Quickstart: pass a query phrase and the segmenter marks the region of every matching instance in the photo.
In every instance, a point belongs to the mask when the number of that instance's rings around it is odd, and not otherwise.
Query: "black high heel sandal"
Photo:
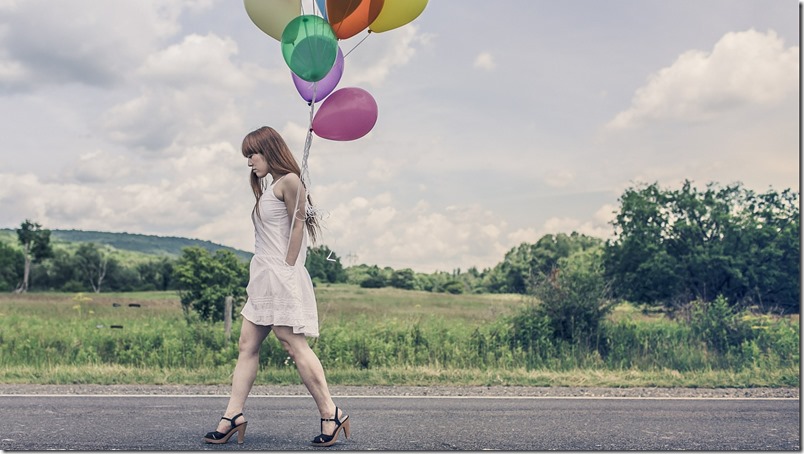
[[[316,437],[312,440],[312,445],[320,447],[328,447],[333,445],[338,439],[339,432],[343,431],[345,438],[349,439],[350,433],[350,425],[348,414],[342,422],[338,417],[339,409],[336,407],[334,419],[329,419],[321,418],[321,434]],[[330,435],[323,434],[323,422],[327,421],[332,421],[336,423],[335,431]]]
[[[238,444],[244,443],[244,436],[247,425],[247,421],[242,422],[241,424],[235,425],[234,421],[244,414],[240,413],[231,418],[223,417],[220,419],[230,421],[231,427],[228,432],[224,433],[216,431],[207,433],[203,438],[206,443],[219,444],[227,443],[231,436],[236,432],[238,433]]]

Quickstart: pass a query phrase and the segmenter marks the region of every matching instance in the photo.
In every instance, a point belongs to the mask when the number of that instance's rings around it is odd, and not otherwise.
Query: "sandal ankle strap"
[[[232,427],[232,428],[236,427],[235,422],[234,422],[238,417],[243,416],[243,413],[238,413],[238,414],[232,417],[233,418],[221,417],[221,420],[225,420],[229,421]]]
[[[340,408],[336,407],[334,418],[321,418],[321,421],[329,421],[336,422],[336,424],[341,424],[340,419],[339,421],[338,414],[339,409]]]

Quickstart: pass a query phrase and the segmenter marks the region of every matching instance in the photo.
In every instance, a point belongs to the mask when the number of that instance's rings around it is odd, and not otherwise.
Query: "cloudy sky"
[[[675,188],[686,178],[699,184],[740,182],[753,190],[799,188],[799,6],[796,0],[499,0],[431,0],[420,18],[399,29],[371,35],[355,49],[363,34],[339,44],[348,55],[340,87],[360,87],[371,93],[379,106],[379,121],[366,137],[345,143],[315,137],[310,152],[311,195],[324,214],[323,242],[349,263],[364,263],[426,271],[493,267],[510,248],[551,233],[575,231],[604,238],[611,236],[611,219],[624,189],[644,181]],[[244,134],[265,124],[280,130],[294,151],[300,155],[311,112],[294,87],[278,42],[258,29],[237,0],[0,0],[0,227],[17,227],[26,217],[53,229],[82,229],[198,238],[252,251],[253,233],[249,215],[254,202],[248,183],[248,169],[239,149]],[[311,12],[313,0],[301,0],[306,12]]]

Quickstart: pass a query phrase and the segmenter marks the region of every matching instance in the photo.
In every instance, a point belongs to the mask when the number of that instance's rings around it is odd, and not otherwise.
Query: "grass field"
[[[322,337],[309,341],[325,366],[329,383],[356,385],[477,385],[721,387],[799,386],[798,316],[781,319],[757,318],[753,340],[720,356],[700,346],[686,327],[659,314],[647,314],[628,304],[621,305],[610,315],[611,335],[615,343],[608,358],[568,346],[556,346],[534,363],[533,352],[512,347],[506,339],[507,319],[532,301],[521,295],[455,295],[390,289],[363,289],[356,286],[323,284],[316,289]],[[238,319],[229,342],[223,336],[223,323],[214,324],[185,318],[176,292],[145,292],[89,294],[43,293],[0,295],[0,383],[196,384],[229,383],[237,354]],[[300,384],[294,366],[273,336],[263,346],[257,384]]]

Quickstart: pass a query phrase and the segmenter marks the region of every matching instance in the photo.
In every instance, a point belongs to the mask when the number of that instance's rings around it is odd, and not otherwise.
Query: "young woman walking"
[[[243,319],[239,343],[239,356],[234,370],[231,396],[216,431],[207,433],[202,439],[208,443],[225,443],[237,432],[238,443],[243,443],[247,422],[243,414],[246,399],[253,385],[258,370],[260,346],[271,330],[293,360],[304,384],[314,399],[321,417],[321,433],[312,440],[312,445],[325,447],[335,444],[341,431],[347,439],[350,434],[350,419],[332,400],[321,363],[307,343],[306,337],[319,336],[317,308],[311,279],[305,267],[307,235],[314,243],[318,228],[317,219],[306,210],[312,204],[300,177],[300,168],[282,137],[271,127],[263,127],[248,134],[242,143],[242,152],[251,168],[250,184],[257,200],[252,215],[255,232],[255,254],[251,260],[249,280],[247,288],[248,299],[241,313]],[[262,183],[269,174],[272,182],[269,186]]]

